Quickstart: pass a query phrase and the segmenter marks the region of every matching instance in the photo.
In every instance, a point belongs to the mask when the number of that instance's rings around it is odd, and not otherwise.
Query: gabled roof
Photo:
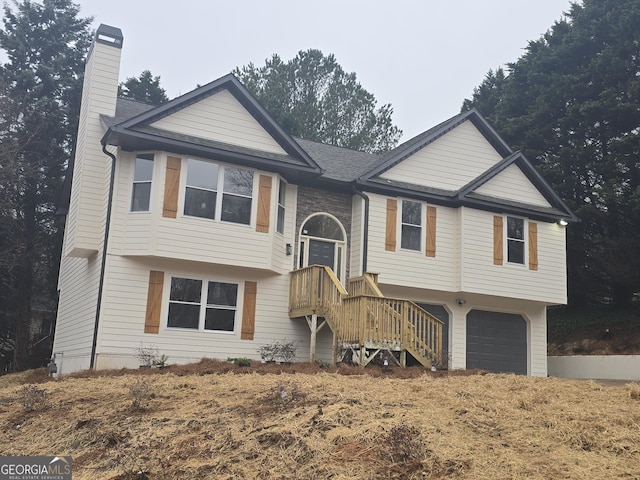
[[[419,135],[407,141],[385,154],[381,163],[361,177],[359,181],[366,181],[388,170],[402,161],[433,142],[464,122],[468,120],[472,122],[475,126],[502,157],[509,155],[513,152],[511,149],[475,108],[457,115],[441,123]]]
[[[546,214],[560,217],[567,221],[578,221],[576,216],[528,160],[518,151],[501,161],[458,191],[457,196],[462,204],[469,204],[476,207],[481,206],[485,208],[491,206],[511,207],[523,210],[530,216],[538,214]],[[518,202],[501,199],[477,193],[478,189],[512,165],[517,165],[523,173],[549,203],[551,207],[534,206]]]
[[[116,117],[112,119],[102,119],[109,128],[101,141],[106,144],[117,145],[126,150],[161,148],[177,153],[196,155],[206,157],[213,157],[263,169],[280,171],[287,178],[294,178],[304,175],[320,175],[322,171],[318,164],[289,136],[246,89],[235,76],[230,74],[157,107],[147,108],[132,105],[127,102],[118,101]],[[240,146],[167,131],[152,127],[153,123],[219,92],[226,89],[239,102],[287,154],[270,153]]]
[[[378,163],[356,180],[361,189],[374,191],[379,193],[418,198],[436,204],[453,207],[466,206],[480,209],[526,216],[545,221],[563,219],[567,221],[578,221],[573,213],[521,152],[514,152],[480,114],[475,108],[449,119],[404,143],[385,154]],[[460,125],[470,120],[503,159],[474,179],[459,189],[454,191],[400,181],[381,177],[382,174]],[[527,203],[481,194],[477,190],[512,165],[517,165],[526,177],[538,190],[551,206],[532,205]]]

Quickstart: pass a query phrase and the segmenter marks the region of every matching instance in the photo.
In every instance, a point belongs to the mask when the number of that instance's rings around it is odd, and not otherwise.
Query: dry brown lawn
[[[244,369],[220,362],[204,361],[199,364],[143,374],[132,370],[78,375],[41,383],[46,377],[39,371],[0,377],[0,452],[5,455],[72,455],[75,479],[418,479],[640,479],[640,384],[605,386],[593,382],[487,374],[463,375],[425,372],[415,368],[385,372],[376,367],[363,370],[353,366],[325,372],[314,365],[266,366]]]

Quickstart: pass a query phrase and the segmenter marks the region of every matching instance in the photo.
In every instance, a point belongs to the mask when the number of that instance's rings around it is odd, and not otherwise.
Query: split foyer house
[[[76,155],[74,163],[59,282],[59,304],[53,352],[62,373],[80,369],[137,366],[136,348],[154,345],[175,364],[211,358],[246,357],[259,359],[259,347],[277,342],[296,342],[298,360],[332,360],[345,351],[363,366],[381,351],[402,364],[414,362],[450,368],[473,368],[546,376],[546,308],[566,302],[565,225],[574,215],[520,152],[513,152],[476,110],[461,113],[380,156],[293,138],[281,128],[233,75],[227,75],[156,108],[116,97],[123,35],[119,29],[100,25],[87,60]]]

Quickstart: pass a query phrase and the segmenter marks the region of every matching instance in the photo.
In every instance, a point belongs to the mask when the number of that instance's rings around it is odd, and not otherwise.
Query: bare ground
[[[205,359],[198,364],[151,371],[125,370],[75,375],[49,382],[42,370],[0,377],[0,452],[5,455],[72,455],[75,479],[379,479],[384,478],[419,479],[640,479],[640,384],[606,387],[593,382],[474,373],[470,375],[426,372],[420,368],[394,369],[343,367],[338,370],[323,370],[314,364],[260,365],[244,368]]]

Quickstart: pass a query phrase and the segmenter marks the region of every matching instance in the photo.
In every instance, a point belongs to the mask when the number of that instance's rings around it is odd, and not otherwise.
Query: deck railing
[[[372,347],[405,349],[425,365],[425,360],[438,361],[442,347],[442,322],[411,301],[378,296],[382,294],[373,281],[365,276],[355,279],[356,283],[350,286],[351,296],[347,296],[347,292],[329,267],[315,265],[291,272],[290,295],[290,317],[297,317],[315,314],[325,319],[340,342]],[[373,294],[355,293],[367,290]]]

